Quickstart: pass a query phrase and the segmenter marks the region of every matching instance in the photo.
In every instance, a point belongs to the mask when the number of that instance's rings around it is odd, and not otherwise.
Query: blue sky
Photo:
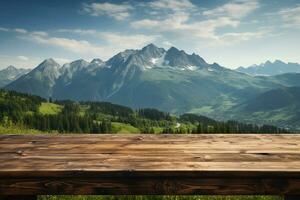
[[[174,46],[187,52],[198,54],[210,63],[217,62],[223,66],[233,68],[257,64],[270,60],[279,59],[288,62],[300,62],[300,0],[180,0],[149,0],[145,1],[131,0],[120,1],[104,0],[28,0],[24,1],[16,0],[0,0],[0,69],[11,64],[20,67],[33,68],[44,59],[52,57],[60,63],[63,63],[82,58],[88,61],[94,58],[100,58],[106,60],[115,54],[126,49],[138,49],[149,43],[153,43],[160,47],[168,48]]]

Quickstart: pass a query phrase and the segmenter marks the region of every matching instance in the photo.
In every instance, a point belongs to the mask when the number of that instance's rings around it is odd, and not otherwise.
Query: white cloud
[[[18,56],[17,58],[20,60],[24,61],[28,61],[30,59],[28,57],[24,56]]]
[[[0,27],[0,31],[7,32],[12,32],[24,34],[28,33],[28,31],[24,29],[20,28],[8,29],[10,28]]]
[[[170,42],[168,41],[163,41],[162,44],[166,47],[170,47],[174,45]]]
[[[146,29],[151,29],[155,30],[159,32],[164,31],[186,29],[184,28],[185,24],[189,18],[189,14],[188,14],[184,12],[178,12],[176,13],[171,15],[167,15],[166,17],[167,18],[163,20],[155,19],[147,19],[139,20],[131,22],[131,26],[134,28],[139,29],[139,28]]]
[[[282,18],[285,23],[284,25],[288,27],[299,28],[300,24],[300,5],[298,5],[292,8],[288,8],[282,9],[279,13],[279,14]]]
[[[43,31],[34,31],[33,34],[35,35],[44,36],[48,36],[48,33]]]
[[[143,29],[147,29],[155,32],[164,33],[170,33],[175,35],[179,35],[200,38],[206,38],[215,39],[217,36],[215,32],[217,28],[229,26],[230,27],[235,27],[239,25],[239,21],[231,19],[227,17],[222,17],[215,19],[204,20],[198,22],[188,23],[189,17],[188,13],[179,12],[172,15],[169,15],[167,19],[163,20],[146,19],[132,22],[131,25],[134,28],[138,29],[142,28]]]
[[[149,2],[149,6],[153,9],[160,10],[167,10],[180,11],[188,9],[192,9],[195,8],[195,5],[193,4],[188,0],[157,0],[155,1]]]
[[[61,65],[68,63],[72,62],[70,61],[72,60],[64,58],[54,57],[56,58],[52,58]]]
[[[83,11],[93,16],[108,16],[113,18],[117,20],[123,20],[127,19],[130,15],[131,10],[135,9],[130,5],[128,4],[114,4],[106,2],[104,3],[99,3],[83,4]]]
[[[92,44],[85,40],[78,40],[60,37],[55,37],[43,36],[39,34],[31,33],[27,35],[26,35],[25,39],[41,44],[59,47],[72,52],[85,55],[91,54],[94,55],[98,53],[96,52],[101,52],[104,50],[100,47]]]
[[[165,38],[174,36],[173,37],[177,39],[182,38],[184,41],[187,38],[196,42],[202,40],[202,44],[207,44],[207,46],[218,44],[218,45],[229,44],[228,40],[232,39],[236,42],[246,41],[252,39],[258,38],[263,36],[265,32],[243,32],[239,33],[234,31],[227,33],[218,32],[219,29],[224,27],[237,28],[242,23],[241,19],[260,7],[259,0],[253,0],[249,1],[243,0],[234,0],[210,10],[206,10],[202,12],[200,8],[194,5],[189,1],[176,1],[158,0],[156,1],[148,3],[152,9],[170,9],[174,11],[173,13],[163,13],[162,11],[159,17],[146,18],[139,20],[133,21],[130,23],[131,27],[138,30],[141,29],[160,34]],[[191,10],[197,10],[203,14],[206,18],[197,18],[200,16],[193,12],[188,12]]]
[[[236,0],[232,1],[219,7],[209,10],[204,11],[203,14],[204,15],[210,17],[217,17],[224,16],[233,18],[237,19],[242,18],[246,16],[252,12],[260,7],[258,0],[249,0],[251,1],[245,0]]]
[[[219,42],[226,45],[231,45],[235,43],[237,43],[243,41],[249,41],[249,40],[262,38],[270,33],[270,30],[265,29],[267,30],[262,30],[254,32],[238,32],[226,33],[220,36],[219,38]]]
[[[123,46],[123,49],[132,48],[139,48],[149,43],[154,42],[157,36],[144,35],[140,34],[128,35],[123,35],[110,32],[101,32],[103,33],[99,33],[99,34],[105,41],[111,45]]]
[[[85,29],[87,30],[79,29],[61,29],[57,31],[60,32],[71,33],[73,34],[88,35],[99,38],[99,39],[103,40],[105,44],[109,46],[121,47],[124,49],[122,50],[129,48],[139,48],[145,45],[155,41],[158,36],[154,35],[133,34],[128,35],[114,32],[103,32],[92,29]]]
[[[144,46],[149,43],[154,42],[158,36],[152,36],[140,34],[136,34],[126,35],[120,33],[112,32],[103,32],[91,29],[90,30],[72,29],[61,29],[54,32],[61,32],[77,34],[89,35],[98,38],[102,40],[104,44],[100,45],[92,43],[86,40],[79,40],[70,38],[62,37],[58,37],[52,36],[47,33],[42,31],[38,31],[28,32],[26,34],[22,34],[18,35],[18,39],[19,38],[43,45],[51,46],[63,49],[74,53],[87,60],[95,57],[99,57],[103,59],[108,59],[113,55],[125,49],[140,48]],[[19,59],[25,59],[25,57],[19,57]],[[61,59],[62,63],[64,61]]]

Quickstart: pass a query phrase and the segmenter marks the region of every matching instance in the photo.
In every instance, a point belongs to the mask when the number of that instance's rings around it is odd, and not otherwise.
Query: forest
[[[288,133],[288,130],[269,125],[262,124],[258,125],[251,124],[234,121],[218,121],[202,116],[189,113],[178,116],[172,115],[168,113],[151,108],[143,108],[135,110],[128,107],[105,102],[77,102],[68,100],[60,101],[49,99],[45,99],[37,96],[10,91],[0,90],[0,124],[5,130],[5,127],[20,127],[32,130],[38,130],[43,132],[66,133],[136,133],[152,134],[155,133],[167,134],[183,134],[188,133],[192,134],[211,133]]]

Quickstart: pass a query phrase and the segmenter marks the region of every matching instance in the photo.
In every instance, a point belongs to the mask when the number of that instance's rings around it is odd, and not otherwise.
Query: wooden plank
[[[0,194],[21,194],[25,195],[48,194],[218,194],[222,195],[229,194],[259,194],[296,195],[300,194],[300,135],[294,134],[258,135],[248,134],[244,135],[224,134],[178,135],[88,135],[6,135],[0,136]]]
[[[286,195],[285,197],[284,195],[284,200],[299,200],[300,199],[300,195]]]
[[[0,200],[36,200],[38,199],[36,195],[10,195],[4,196],[6,195],[0,195]]]
[[[280,179],[234,178],[204,178],[196,179],[195,177],[187,178],[168,178],[154,177],[150,178],[138,177],[110,178],[103,178],[90,178],[86,179],[82,178],[62,179],[57,178],[27,179],[12,179],[4,181],[0,180],[1,184],[0,191],[2,195],[16,194],[27,195],[50,195],[54,194],[61,195],[65,194],[82,195],[93,195],[97,194],[112,195],[197,195],[274,195],[299,195],[299,189],[300,179]]]
[[[284,195],[284,200],[299,200],[300,199],[300,195],[286,195],[285,197]]]

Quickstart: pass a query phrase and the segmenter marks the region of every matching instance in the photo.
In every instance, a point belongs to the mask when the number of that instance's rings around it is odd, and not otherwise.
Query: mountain
[[[52,59],[48,59],[44,61],[34,69],[28,73],[22,76],[13,82],[9,84],[5,87],[6,89],[13,90],[21,92],[26,93],[37,95],[43,97],[48,97],[52,95],[52,87],[55,85],[56,81],[61,74],[61,72],[60,65]]]
[[[167,52],[165,56],[165,64],[174,67],[178,67],[183,69],[187,69],[194,70],[198,68],[196,67],[205,68],[203,67],[208,67],[208,65],[203,58],[195,54],[190,55],[186,54],[182,49],[181,51],[175,48],[176,47],[171,47]]]
[[[31,69],[27,69],[17,68],[13,66],[8,66],[8,67],[2,70],[0,70],[0,88],[5,86],[13,81],[17,79],[21,76],[29,72],[30,70]]]
[[[5,87],[6,89],[38,95],[47,98],[51,97],[54,99],[62,100],[69,99],[79,101],[103,101],[110,102],[134,108],[155,108],[168,112],[178,114],[187,113],[195,113],[211,117],[218,120],[239,119],[246,111],[242,109],[238,109],[242,104],[264,93],[275,89],[287,87],[300,87],[300,74],[285,74],[273,76],[253,76],[223,67],[216,63],[210,64],[198,55],[194,54],[188,54],[184,51],[173,47],[167,50],[158,47],[152,44],[150,44],[141,49],[135,50],[126,50],[117,54],[108,60],[95,59],[91,62],[79,60],[60,66],[52,59],[46,60],[33,70]],[[287,119],[285,123],[290,123]]]
[[[109,101],[137,108],[142,107],[158,107],[168,111],[169,107],[165,107],[169,102],[162,103],[166,95],[173,91],[160,91],[155,88],[159,87],[159,79],[162,78],[160,82],[167,78],[169,83],[168,90],[174,90],[172,81],[171,74],[174,73],[184,76],[193,74],[192,72],[203,69],[207,72],[215,67],[217,71],[222,67],[207,64],[202,58],[194,54],[190,55],[173,47],[166,51],[162,48],[159,48],[152,44],[150,44],[140,50],[126,50],[114,56],[106,62],[100,61],[101,65],[95,68],[91,64],[79,73],[78,76],[74,76],[68,84],[63,84],[61,81],[56,84],[52,98],[63,99],[88,100],[100,100]],[[150,100],[151,96],[156,96],[156,100]],[[175,99],[181,90],[180,87],[177,95],[173,94]],[[78,88],[83,88],[79,94]],[[158,80],[151,80],[157,76]],[[131,96],[127,95],[129,91]],[[175,103],[178,105],[183,103]],[[148,77],[151,79],[147,81]]]
[[[251,75],[256,76],[260,75],[269,76],[287,73],[300,73],[300,64],[296,63],[285,63],[279,60],[277,60],[272,63],[273,62],[268,61],[259,65],[253,65],[249,67],[240,67],[237,69],[236,70],[240,72],[246,73]]]

